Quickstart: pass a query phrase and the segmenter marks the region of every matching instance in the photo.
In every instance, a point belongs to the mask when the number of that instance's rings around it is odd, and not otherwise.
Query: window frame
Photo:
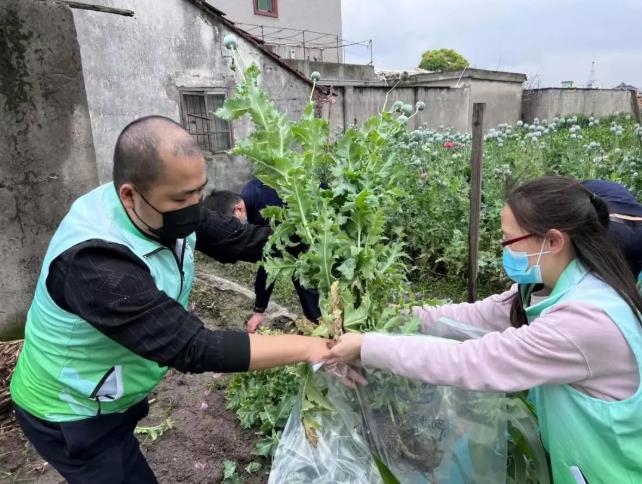
[[[268,11],[259,9],[259,0],[253,0],[254,14],[257,15],[278,18],[278,0],[272,0],[273,12]]]
[[[233,127],[231,122],[224,120],[228,127],[228,131],[213,131],[214,117],[207,114],[215,110],[213,109],[208,98],[210,96],[221,96],[224,102],[228,96],[228,90],[224,88],[179,88],[180,100],[180,109],[181,125],[194,137],[204,153],[213,155],[226,154],[228,150],[232,149],[234,145]],[[188,116],[196,116],[195,114],[187,112],[186,100],[185,96],[198,96],[203,98],[204,102],[208,128],[207,132],[203,133],[192,133],[187,122]],[[224,134],[227,133],[228,143],[229,147],[220,149],[212,143],[216,139],[216,135]],[[198,140],[198,136],[207,136],[208,143],[207,144],[209,148],[203,148]]]

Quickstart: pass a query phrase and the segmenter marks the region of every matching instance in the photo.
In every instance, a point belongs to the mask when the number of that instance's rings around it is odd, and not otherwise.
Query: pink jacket
[[[639,374],[633,353],[615,323],[600,309],[585,303],[561,303],[528,325],[512,328],[509,320],[510,300],[516,285],[512,290],[471,304],[455,304],[438,307],[414,307],[413,312],[422,321],[422,332],[427,332],[438,319],[443,316],[491,331],[482,338],[460,342],[434,339],[423,336],[400,336],[369,334],[364,337],[361,353],[362,362],[365,366],[388,370],[403,376],[441,385],[450,385],[478,391],[521,391],[544,384],[570,384],[579,391],[596,398],[607,400],[622,400],[634,394],[639,385]]]

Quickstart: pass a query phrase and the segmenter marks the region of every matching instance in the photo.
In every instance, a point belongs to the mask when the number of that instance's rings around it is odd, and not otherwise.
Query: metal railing
[[[371,39],[359,42],[355,42],[344,39],[338,34],[321,32],[305,29],[299,29],[238,22],[234,24],[268,45],[280,48],[282,57],[342,63],[345,58],[345,48],[355,46],[363,47],[368,50],[371,64],[373,63],[373,44]],[[326,51],[335,52],[329,59],[325,55]]]

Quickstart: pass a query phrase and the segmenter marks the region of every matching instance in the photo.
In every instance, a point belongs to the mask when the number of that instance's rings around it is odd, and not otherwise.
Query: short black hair
[[[226,216],[233,216],[234,208],[239,202],[243,201],[242,197],[238,194],[231,191],[223,190],[212,190],[203,202],[205,207]]]
[[[187,133],[182,126],[171,119],[160,115],[152,115],[136,119],[127,125],[120,133],[115,146],[113,161],[113,182],[118,190],[123,183],[130,182],[137,186],[141,191],[146,191],[164,174],[164,164],[158,152],[161,140],[156,128],[160,127],[173,128],[187,135],[178,137],[174,142],[173,153],[188,156],[194,156],[202,153],[198,144],[191,135]]]

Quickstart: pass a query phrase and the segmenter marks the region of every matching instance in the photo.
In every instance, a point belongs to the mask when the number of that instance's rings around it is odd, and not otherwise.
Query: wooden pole
[[[108,7],[103,6],[84,3],[82,2],[66,0],[64,3],[72,8],[80,9],[91,10],[99,12],[115,14],[124,16],[133,17],[134,15],[134,11],[130,10]]]
[[[636,90],[632,90],[630,91],[631,95],[631,106],[634,118],[636,122],[637,123],[642,125],[642,121],[641,117],[640,108],[639,102],[637,96],[637,92]]]
[[[482,176],[483,142],[483,120],[485,103],[474,103],[473,108],[472,131],[472,151],[470,163],[471,172],[470,203],[469,246],[468,302],[474,302],[477,298],[477,284],[479,243],[481,200]]]

